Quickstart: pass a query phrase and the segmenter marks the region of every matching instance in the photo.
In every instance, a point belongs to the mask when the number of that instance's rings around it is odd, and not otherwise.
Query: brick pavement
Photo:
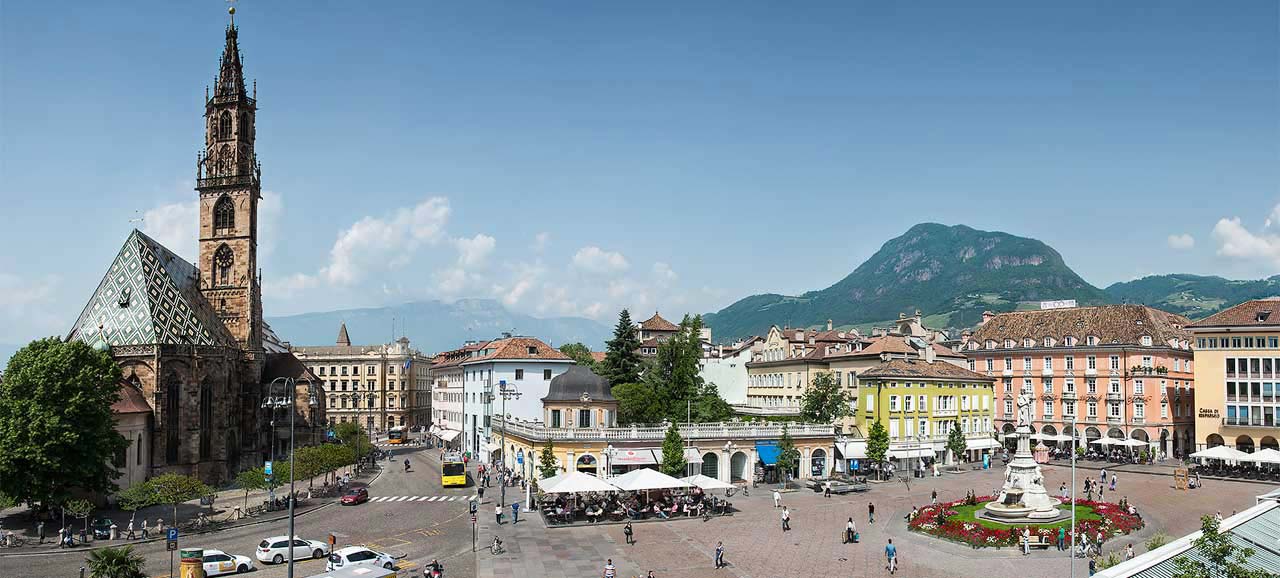
[[[637,545],[625,545],[621,525],[547,529],[534,520],[498,530],[510,546],[509,553],[496,559],[485,550],[478,555],[478,574],[481,578],[523,576],[599,577],[605,558],[613,557],[621,578],[643,575],[651,568],[659,578],[688,578],[718,575],[737,578],[758,578],[788,576],[884,576],[883,548],[889,537],[899,546],[901,566],[897,576],[931,578],[971,576],[1033,578],[1061,577],[1068,573],[1068,557],[1055,550],[1033,552],[1026,560],[1016,549],[976,549],[908,532],[904,517],[913,504],[925,504],[936,487],[941,501],[960,499],[970,489],[987,494],[999,485],[1003,469],[995,470],[949,474],[937,479],[912,480],[909,488],[900,481],[875,484],[869,493],[825,498],[808,491],[785,493],[783,503],[793,508],[792,531],[782,534],[779,517],[765,488],[733,499],[740,512],[729,517],[634,524]],[[1225,516],[1253,505],[1253,497],[1269,489],[1257,483],[1207,481],[1204,490],[1174,491],[1171,477],[1120,472],[1117,492],[1106,495],[1111,502],[1127,495],[1147,520],[1147,528],[1133,535],[1108,541],[1106,551],[1118,551],[1131,542],[1139,553],[1145,551],[1142,542],[1159,528],[1176,537],[1199,529],[1199,515],[1221,511]],[[1047,486],[1055,494],[1060,483],[1070,481],[1070,468],[1051,465],[1043,467]],[[853,517],[861,534],[861,544],[841,545],[841,532],[848,517]],[[725,542],[728,569],[712,570],[712,555],[717,539]],[[876,502],[877,524],[867,524],[867,501]],[[1097,470],[1077,470],[1078,484]],[[485,528],[480,542],[487,544],[493,533]],[[1084,577],[1086,564],[1078,559],[1076,569]],[[492,528],[491,504],[487,525]]]

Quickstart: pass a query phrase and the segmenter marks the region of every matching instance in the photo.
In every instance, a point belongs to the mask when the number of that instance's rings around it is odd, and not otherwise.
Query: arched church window
[[[200,392],[199,425],[200,429],[199,442],[199,454],[201,460],[208,460],[211,455],[211,439],[212,417],[212,388],[207,380],[202,382]]]
[[[249,120],[249,115],[246,113],[241,113],[239,125],[239,136],[243,139],[247,139],[251,136]]]
[[[235,208],[234,203],[229,196],[222,196],[216,203],[214,209],[214,229],[227,229],[234,228],[235,224]]]
[[[225,111],[220,115],[218,135],[222,139],[228,139],[232,137],[232,116],[230,112]]]
[[[216,251],[214,257],[214,279],[216,284],[220,286],[231,285],[231,269],[234,262],[234,256],[232,251],[227,245],[223,244]]]
[[[165,390],[165,411],[162,417],[166,435],[165,452],[166,463],[172,465],[178,463],[179,453],[179,425],[181,420],[180,411],[180,395],[181,387],[178,375],[170,370],[165,376],[164,382]]]

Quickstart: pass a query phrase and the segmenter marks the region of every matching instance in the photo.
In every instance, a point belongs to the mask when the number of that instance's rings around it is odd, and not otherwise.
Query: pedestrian
[[[1060,495],[1061,499],[1065,501],[1068,497],[1067,492],[1067,486],[1065,482],[1063,482],[1060,487]]]
[[[149,538],[149,533],[147,519],[146,521],[145,517],[141,524],[141,537],[144,541]]]
[[[1102,548],[1104,540],[1103,531],[1099,530],[1096,536],[1096,542],[1097,553],[1100,557],[1102,553]]]
[[[1220,525],[1223,520],[1223,518],[1220,511],[1216,511],[1215,518],[1216,520]]]
[[[1096,557],[1090,557],[1088,565],[1088,575],[1093,576],[1096,571]]]
[[[1105,484],[1098,484],[1098,501],[1101,502],[1105,501],[1105,494],[1106,488]]]
[[[724,548],[722,542],[718,540],[715,550],[715,568],[718,569],[724,567],[723,556],[724,552]]]
[[[165,535],[163,518],[157,518],[157,535],[161,535],[161,536]]]
[[[781,507],[781,495],[779,491],[775,489],[772,494],[775,505],[775,509]]]
[[[936,506],[937,502],[937,491],[935,488],[932,492],[931,497],[931,504]]]
[[[896,559],[896,546],[892,543],[892,539],[890,538],[885,549],[885,552],[887,560],[887,565],[886,567],[893,575],[896,571],[897,564]]]
[[[656,578],[653,570],[649,570],[647,573],[646,578]]]
[[[134,527],[134,521],[132,517],[127,525],[126,532],[126,539],[132,540],[136,539],[136,535]]]
[[[516,501],[511,503],[511,507],[513,514],[512,523],[514,525],[518,523],[518,519],[520,506],[520,502]]]
[[[1057,547],[1059,551],[1063,551],[1066,548],[1065,543],[1065,526],[1060,526],[1058,530]]]
[[[40,544],[43,544],[45,537],[45,524],[43,520],[42,520],[37,523],[37,528],[38,540]]]
[[[1030,535],[1029,528],[1024,527],[1024,529],[1021,538],[1024,556],[1029,555],[1030,539]]]
[[[633,529],[632,524],[629,519],[624,527],[624,534],[627,544],[634,545],[635,543],[633,535]]]
[[[483,499],[485,489],[483,485],[477,487],[477,491],[479,499]]]
[[[854,537],[856,533],[856,527],[854,522],[851,517],[849,517],[847,523],[845,531],[844,542],[842,543],[851,543],[855,541]]]
[[[1117,476],[1114,472],[1111,477],[1110,486],[1110,490],[1114,492],[1116,490],[1117,480]]]
[[[1105,467],[1103,467],[1100,472],[1100,474],[1099,481],[1103,484],[1105,484],[1107,480],[1107,471]]]
[[[1125,556],[1125,560],[1132,560],[1135,556],[1134,550],[1131,543],[1126,545]]]
[[[616,569],[613,564],[611,559],[608,559],[602,574],[603,578],[616,578]]]
[[[874,520],[875,508],[873,503],[869,502],[868,505],[869,523],[874,525]]]
[[[495,504],[494,510],[496,523],[499,525],[502,525],[502,521],[503,509],[501,505]]]
[[[789,522],[790,520],[790,513],[788,508],[784,505],[783,510],[781,516],[782,526],[782,530],[785,532],[790,530]]]
[[[824,497],[829,499],[831,496],[831,491],[830,482],[826,482],[823,484],[824,488]]]
[[[65,532],[66,532],[65,528],[60,528],[58,535],[58,540],[60,547],[64,546],[66,545],[65,540],[66,540],[65,536]]]

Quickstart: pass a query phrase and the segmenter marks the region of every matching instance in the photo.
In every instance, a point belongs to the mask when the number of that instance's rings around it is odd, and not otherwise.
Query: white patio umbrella
[[[1261,464],[1280,464],[1280,451],[1270,448],[1266,448],[1248,455],[1244,458],[1241,458],[1242,461],[1248,461]]]
[[[1120,442],[1113,438],[1108,437],[1105,437],[1092,440],[1091,443],[1106,447]]]
[[[1129,447],[1144,447],[1149,444],[1140,440],[1129,438],[1130,439],[1121,440],[1116,443],[1116,445],[1121,445]]]
[[[595,476],[577,471],[573,471],[543,480],[540,484],[543,492],[554,494],[615,491],[619,490],[619,488]]]
[[[717,479],[699,474],[697,474],[679,479],[704,490],[732,489],[736,487],[731,484],[723,482]]]
[[[1070,441],[1074,438],[1067,434],[1058,434],[1049,438],[1057,441]]]
[[[1247,459],[1250,454],[1225,446],[1215,446],[1210,448],[1193,453],[1188,457],[1206,459],[1214,459],[1236,461]]]
[[[627,491],[639,491],[660,489],[681,488],[692,487],[690,483],[648,468],[641,468],[609,479],[608,482],[619,489]]]

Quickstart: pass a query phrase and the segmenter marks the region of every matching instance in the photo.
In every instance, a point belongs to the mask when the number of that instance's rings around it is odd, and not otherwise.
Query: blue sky
[[[262,238],[268,315],[438,298],[491,297],[534,315],[584,314],[610,323],[618,308],[708,311],[757,292],[793,293],[825,287],[844,276],[885,242],[919,221],[958,223],[1038,238],[1056,247],[1075,270],[1099,287],[1151,273],[1186,272],[1252,279],[1280,272],[1280,16],[1276,2],[1123,2],[702,3],[264,2],[239,3],[240,36],[247,78],[259,80],[258,144],[266,191]],[[0,196],[11,211],[0,238],[0,344],[66,331],[140,214],[143,228],[188,258],[194,249],[194,162],[201,145],[202,96],[216,73],[226,18],[223,2],[194,2],[0,4]]]

